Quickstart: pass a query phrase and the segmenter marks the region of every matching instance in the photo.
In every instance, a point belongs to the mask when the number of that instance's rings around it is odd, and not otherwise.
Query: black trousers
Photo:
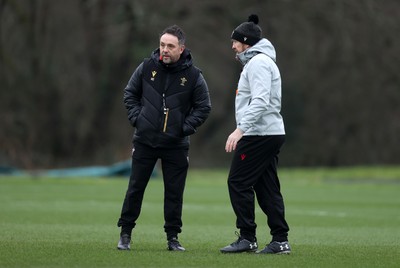
[[[233,156],[228,181],[228,186],[231,203],[237,218],[236,226],[240,231],[241,236],[247,239],[253,239],[256,237],[255,208],[255,193],[260,207],[267,217],[267,221],[273,241],[287,241],[289,228],[285,218],[285,211],[283,198],[280,189],[280,184],[277,173],[277,164],[279,151],[285,140],[285,135],[278,135],[274,136],[243,136],[239,142]]]
[[[165,219],[164,229],[167,234],[167,239],[178,236],[176,234],[181,233],[182,221],[182,214],[183,196],[188,168],[188,149],[184,148],[172,149],[156,149],[139,143],[135,143],[132,155],[132,170],[121,213],[118,224],[121,228],[121,233],[126,233],[131,234],[132,231],[140,214],[145,190],[156,163],[158,159],[161,159],[161,164],[163,176],[164,188],[164,221]]]

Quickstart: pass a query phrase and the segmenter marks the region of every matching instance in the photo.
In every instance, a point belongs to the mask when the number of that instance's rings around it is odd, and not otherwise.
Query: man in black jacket
[[[160,36],[160,46],[152,53],[151,58],[144,60],[137,68],[131,77],[124,91],[124,103],[128,113],[128,118],[135,130],[133,139],[132,162],[132,170],[120,217],[118,223],[121,228],[120,237],[117,248],[121,250],[129,250],[132,230],[135,226],[140,213],[145,190],[157,160],[161,159],[164,184],[164,229],[166,233],[168,250],[181,251],[185,250],[178,241],[178,233],[181,233],[182,222],[181,218],[182,214],[183,195],[188,167],[189,136],[195,133],[197,128],[205,122],[211,110],[211,104],[207,84],[199,69],[194,66],[190,51],[185,46],[185,35],[181,28],[175,25],[165,29]]]

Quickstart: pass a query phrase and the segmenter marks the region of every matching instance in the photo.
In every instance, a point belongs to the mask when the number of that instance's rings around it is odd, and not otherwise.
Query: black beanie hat
[[[247,44],[251,46],[255,45],[257,42],[261,40],[262,30],[260,26],[258,26],[258,24],[259,20],[257,15],[253,14],[248,17],[248,22],[245,22],[241,24],[232,32],[231,39],[233,39],[245,44]]]

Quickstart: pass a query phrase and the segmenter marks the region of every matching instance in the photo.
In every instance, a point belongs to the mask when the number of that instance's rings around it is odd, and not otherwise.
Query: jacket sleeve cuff
[[[239,127],[240,131],[241,129],[244,134],[250,127],[248,124],[243,124],[239,123],[237,126],[238,129]]]

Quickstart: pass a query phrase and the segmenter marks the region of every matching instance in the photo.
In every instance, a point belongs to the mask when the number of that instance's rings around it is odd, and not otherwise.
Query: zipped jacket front
[[[237,127],[243,131],[245,136],[285,135],[284,122],[281,113],[281,102],[282,96],[280,72],[275,62],[276,58],[275,49],[269,40],[263,38],[257,43],[243,52],[237,55],[238,59],[244,66],[239,79],[235,104],[236,117]]]
[[[142,143],[154,148],[189,147],[189,135],[195,133],[197,129],[207,118],[211,109],[211,105],[207,85],[199,69],[194,66],[190,52],[186,48],[179,61],[168,66],[159,60],[159,48],[152,53],[151,58],[144,60],[137,68],[130,79],[124,91],[124,100],[125,106],[128,112],[128,119],[135,128],[134,141]]]

